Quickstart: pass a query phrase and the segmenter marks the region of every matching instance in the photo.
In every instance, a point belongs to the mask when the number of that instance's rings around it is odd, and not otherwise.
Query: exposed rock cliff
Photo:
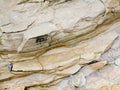
[[[103,90],[103,89],[107,90],[110,88],[113,90],[119,90],[120,86],[118,85],[120,81],[120,47],[120,0],[1,0],[0,3],[0,90],[44,90],[77,90]]]

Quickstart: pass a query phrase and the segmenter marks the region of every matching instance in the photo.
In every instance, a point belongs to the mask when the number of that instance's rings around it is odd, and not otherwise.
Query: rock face
[[[62,90],[106,90],[110,89],[115,90],[119,90],[120,74],[120,40],[120,0],[1,0],[0,3],[0,90]]]

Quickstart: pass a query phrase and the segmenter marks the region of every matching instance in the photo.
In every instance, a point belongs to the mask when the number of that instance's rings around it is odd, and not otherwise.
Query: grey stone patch
[[[120,66],[120,56],[116,57],[115,61],[115,65]]]
[[[79,74],[73,75],[71,76],[71,80],[70,81],[74,86],[78,88],[86,84],[86,80],[85,75],[81,72],[77,73]]]
[[[12,72],[13,64],[12,62],[8,62],[8,69],[10,72],[11,70]]]

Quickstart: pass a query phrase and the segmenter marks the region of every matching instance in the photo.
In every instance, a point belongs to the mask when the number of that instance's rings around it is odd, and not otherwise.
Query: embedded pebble
[[[11,70],[12,72],[13,64],[12,62],[8,62],[8,69],[10,72]]]
[[[115,59],[115,65],[120,66],[120,55],[119,57]]]
[[[80,87],[86,84],[86,80],[85,75],[81,72],[75,75],[71,76],[71,83],[76,87]]]

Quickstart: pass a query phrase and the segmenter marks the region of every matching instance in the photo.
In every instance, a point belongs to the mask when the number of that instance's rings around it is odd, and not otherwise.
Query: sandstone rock
[[[112,90],[119,90],[120,89],[120,85],[113,85],[112,88]]]
[[[119,83],[120,77],[119,79],[120,70],[119,72],[120,67],[113,65],[109,65],[103,68],[98,71],[94,72],[87,76],[86,81],[87,81],[85,85],[79,89],[82,89],[83,87],[87,89],[85,90],[90,90],[103,89],[104,90],[103,87],[106,86],[108,86],[104,88],[108,88],[108,90],[112,88],[112,84],[113,85],[117,83]]]
[[[103,86],[98,90],[109,90],[109,87],[107,86]]]
[[[103,2],[94,0],[90,1],[76,0],[77,1],[72,1],[68,2],[58,5],[47,7],[44,9],[41,7],[44,5],[40,4],[36,5],[35,3],[25,3],[25,5],[23,8],[23,4],[19,5],[9,10],[8,14],[6,14],[2,13],[1,18],[7,17],[7,20],[5,20],[10,22],[6,24],[4,24],[1,21],[1,31],[6,33],[4,35],[5,38],[6,36],[6,39],[2,39],[3,48],[6,50],[11,51],[15,50],[16,51],[20,52],[20,51],[24,52],[27,51],[31,51],[44,48],[44,49],[49,47],[50,48],[50,44],[52,47],[55,47],[59,45],[57,44],[58,42],[60,47],[61,46],[60,43],[64,43],[65,46],[68,40],[74,39],[74,37],[77,37],[82,36],[85,34],[92,33],[96,27],[97,26],[103,23],[103,25],[107,17],[106,7]],[[44,35],[47,34],[50,36],[48,41],[42,42],[44,43],[39,45],[35,42],[36,40],[35,36],[36,37],[42,35]],[[15,42],[11,42],[11,44],[3,43],[8,40],[10,41],[10,40],[14,41],[13,40],[12,36],[10,39],[9,37],[12,33],[9,32],[13,32],[18,34],[19,35],[24,35],[21,37],[19,37],[20,41],[18,41],[14,40]],[[87,39],[88,38],[92,37],[104,31],[103,28],[101,30],[97,30],[97,34],[95,31],[93,35],[87,36]],[[86,37],[83,38],[78,38],[79,42],[80,41],[86,38]],[[12,1],[15,5],[17,2],[13,0],[14,1]],[[13,45],[17,43],[19,44],[17,45]],[[9,19],[13,20],[11,21],[11,23]],[[16,46],[16,48],[15,48],[12,46]],[[29,17],[29,20],[26,18]],[[8,4],[7,2],[6,0],[6,4]],[[90,8],[91,10],[87,9]],[[117,2],[118,1],[114,2],[117,3]],[[81,9],[84,8],[84,10]],[[93,8],[98,8],[96,9]],[[81,14],[78,13],[83,13]],[[88,14],[85,13],[90,13]],[[69,20],[70,22],[67,21]],[[22,42],[21,40],[22,37]],[[21,13],[22,11],[22,15]],[[41,31],[42,29],[42,33]],[[7,44],[7,47],[6,46],[6,45]]]
[[[79,72],[74,75],[72,75],[70,80],[72,84],[76,87],[80,87],[79,88],[85,85],[86,83],[86,79],[87,81],[86,77],[90,75],[92,73],[98,70],[99,69],[100,69],[108,63],[105,61],[101,61],[103,62],[92,63],[94,64],[88,65],[82,68]]]
[[[119,48],[120,22],[120,0],[70,0],[68,1],[60,0],[2,0],[0,2],[0,88],[4,89],[13,90],[22,90],[26,89],[31,90],[49,89],[56,90],[76,90],[75,86],[80,87],[76,89],[87,90],[97,90],[102,87],[112,85],[119,83],[120,78],[119,75],[119,71],[120,67],[113,64],[115,64],[119,65],[118,60],[114,61],[119,55],[119,51],[120,47]],[[10,72],[8,69],[8,62],[11,62],[13,64],[13,68],[10,68]],[[107,66],[105,67],[106,64],[112,64]],[[68,77],[72,75],[72,78]],[[72,80],[73,83],[69,82]]]
[[[18,86],[14,87],[11,87],[10,90],[25,90],[25,87],[23,86]]]
[[[117,37],[115,41],[114,42],[113,46],[106,52],[100,57],[100,60],[108,60],[108,61],[110,64],[115,63],[116,63],[117,66],[119,64],[118,62],[120,61],[115,59],[119,59],[120,53],[120,37]],[[118,63],[118,64],[117,64],[117,63]]]
[[[90,76],[88,75],[100,69],[106,65],[107,65],[107,62],[105,61],[99,61],[101,62],[97,62],[90,65],[87,65],[80,70],[80,72],[81,72],[86,76]]]

